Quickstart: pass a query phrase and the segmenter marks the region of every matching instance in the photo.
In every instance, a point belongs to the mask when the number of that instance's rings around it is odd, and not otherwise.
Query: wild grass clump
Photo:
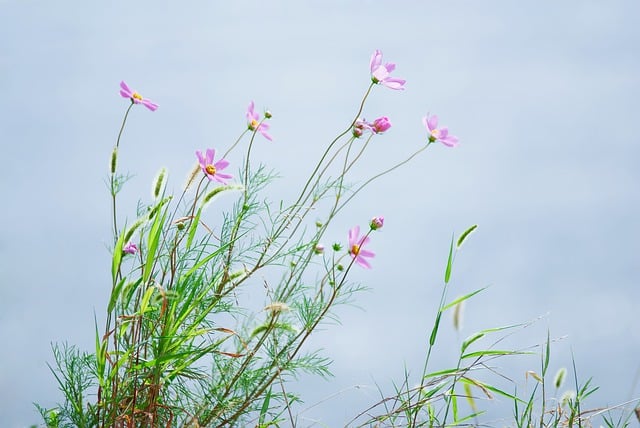
[[[372,269],[372,243],[385,221],[374,206],[370,217],[356,220],[342,242],[325,243],[327,231],[335,235],[334,221],[366,186],[403,165],[436,143],[455,148],[459,140],[431,114],[423,118],[426,136],[411,155],[359,183],[352,183],[352,174],[363,161],[370,142],[386,133],[393,126],[386,115],[371,122],[361,118],[375,86],[404,90],[404,80],[390,76],[396,65],[382,62],[382,54],[376,50],[370,61],[371,81],[352,118],[310,166],[306,181],[299,183],[293,201],[275,199],[267,190],[278,175],[251,157],[254,145],[273,138],[270,133],[271,112],[257,113],[252,101],[246,112],[247,125],[237,139],[223,148],[209,148],[195,153],[195,164],[179,192],[169,193],[169,174],[163,167],[153,181],[150,199],[141,201],[135,214],[121,215],[118,196],[129,177],[118,170],[119,151],[130,112],[138,104],[154,112],[159,106],[122,83],[120,94],[130,101],[109,159],[108,186],[112,211],[110,296],[105,305],[104,323],[95,323],[95,348],[86,353],[69,344],[55,345],[52,370],[65,400],[53,409],[38,408],[47,427],[240,427],[299,426],[296,405],[302,400],[294,380],[304,373],[326,378],[331,376],[330,357],[307,343],[319,327],[337,319],[336,308],[354,299],[365,287],[349,279],[353,269]],[[627,407],[616,420],[612,414],[585,412],[584,400],[597,390],[589,380],[579,384],[574,366],[574,392],[550,399],[550,390],[557,394],[568,375],[565,369],[549,380],[550,337],[541,349],[514,350],[500,347],[501,338],[523,325],[517,324],[481,330],[460,342],[458,358],[449,369],[432,371],[430,364],[445,312],[453,311],[454,326],[460,326],[464,303],[486,289],[479,289],[450,301],[448,294],[456,253],[476,228],[475,224],[449,244],[441,295],[431,331],[426,333],[425,359],[416,382],[409,373],[376,403],[353,416],[346,426],[431,426],[482,425],[482,403],[498,395],[513,402],[512,426],[588,426],[598,413],[609,426],[627,426],[631,413]],[[526,373],[536,384],[526,397],[486,380],[500,375],[494,367],[494,360],[536,352],[541,356],[540,368]],[[242,163],[233,168],[227,158],[233,151],[243,151]],[[256,295],[261,296],[262,305],[255,305]]]

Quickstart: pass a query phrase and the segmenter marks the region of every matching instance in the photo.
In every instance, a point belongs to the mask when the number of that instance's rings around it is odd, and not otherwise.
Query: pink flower
[[[389,121],[388,117],[384,116],[374,120],[374,122],[370,125],[372,131],[377,134],[378,133],[382,133],[388,130],[391,126],[391,122]]]
[[[395,70],[395,63],[390,63],[382,64],[382,53],[377,49],[372,56],[370,62],[371,79],[376,84],[381,84],[391,89],[398,90],[403,90],[403,87],[406,81],[401,79],[391,77],[390,73]]]
[[[374,253],[363,248],[370,240],[368,236],[359,237],[360,231],[359,226],[354,226],[348,233],[349,253],[353,258],[356,263],[365,268],[370,269],[371,266],[365,258],[371,258],[376,257]]]
[[[370,222],[370,229],[373,230],[377,230],[383,227],[384,223],[384,217],[380,216],[376,217],[374,217]]]
[[[135,254],[139,251],[137,245],[131,242],[128,242],[123,248],[123,253],[128,254]]]
[[[267,132],[269,125],[265,123],[260,121],[260,117],[254,110],[254,103],[255,102],[251,101],[248,107],[246,115],[248,123],[248,129],[252,131],[256,131],[261,133],[267,140],[272,141],[272,138]],[[269,111],[268,115],[270,118],[271,114]]]
[[[430,133],[429,138],[429,143],[432,143],[436,141],[440,141],[443,144],[449,147],[454,147],[458,145],[458,138],[452,135],[449,135],[447,127],[438,128],[438,119],[437,115],[427,115],[422,120],[424,125]]]
[[[215,151],[214,149],[207,149],[204,157],[200,151],[195,152],[200,164],[202,170],[209,180],[215,180],[223,184],[227,184],[226,180],[232,178],[232,175],[226,174],[220,172],[230,164],[226,159],[221,159],[214,163]]]
[[[138,92],[131,90],[125,82],[121,80],[120,86],[121,88],[120,93],[122,97],[131,99],[132,102],[136,104],[141,104],[148,108],[149,110],[154,111],[158,108],[158,105],[149,100],[142,97]]]

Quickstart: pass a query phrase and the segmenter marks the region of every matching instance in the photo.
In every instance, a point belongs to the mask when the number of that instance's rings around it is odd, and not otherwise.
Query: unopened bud
[[[376,217],[374,217],[370,222],[370,229],[373,230],[377,230],[383,227],[384,223],[384,217],[380,216]]]

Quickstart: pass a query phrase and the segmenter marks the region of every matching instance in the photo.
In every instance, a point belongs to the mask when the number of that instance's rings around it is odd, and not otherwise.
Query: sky
[[[178,189],[194,162],[194,150],[230,145],[245,127],[245,106],[254,99],[258,110],[270,108],[273,142],[256,146],[256,156],[284,177],[269,190],[272,200],[288,200],[310,169],[310,160],[349,123],[369,82],[369,58],[376,48],[398,66],[394,74],[407,80],[405,92],[376,87],[364,113],[367,119],[387,115],[394,126],[378,139],[357,179],[364,179],[419,149],[427,137],[420,118],[434,112],[461,142],[455,149],[434,144],[420,157],[372,185],[338,218],[330,235],[340,241],[345,230],[376,215],[385,215],[385,226],[372,243],[374,270],[358,270],[353,278],[370,288],[354,305],[339,308],[341,324],[328,326],[312,340],[333,361],[331,381],[303,378],[298,385],[306,404],[299,409],[301,426],[341,426],[378,398],[376,384],[388,391],[405,371],[420,372],[439,297],[450,238],[475,223],[480,226],[457,255],[450,294],[454,296],[490,286],[466,305],[463,330],[457,334],[448,323],[434,354],[434,368],[454,366],[460,340],[480,329],[536,320],[509,338],[509,344],[521,347],[543,344],[548,332],[553,339],[551,373],[575,360],[580,381],[591,377],[600,390],[592,397],[593,408],[639,398],[640,330],[636,311],[640,300],[639,149],[636,128],[640,93],[639,4],[634,1],[510,2],[415,1],[203,2],[57,2],[0,0],[0,143],[2,147],[0,189],[6,204],[0,214],[0,369],[0,424],[9,428],[39,423],[33,401],[49,407],[62,398],[46,365],[52,361],[51,342],[66,342],[92,350],[95,314],[102,314],[109,287],[110,206],[105,184],[109,158],[126,104],[117,91],[121,79],[161,106],[156,113],[134,108],[126,130],[120,156],[122,169],[135,173],[122,195],[122,205],[134,212],[137,200],[148,196],[152,179],[161,167],[168,167],[172,187]],[[524,389],[525,371],[539,369],[539,359],[524,357],[495,363]],[[500,414],[505,402],[497,399],[485,404]],[[500,415],[509,421],[511,406]]]

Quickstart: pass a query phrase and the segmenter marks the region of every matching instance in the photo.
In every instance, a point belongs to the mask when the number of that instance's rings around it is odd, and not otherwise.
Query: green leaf
[[[123,252],[124,238],[124,234],[120,234],[116,243],[114,247],[112,261],[112,281],[114,285],[116,284],[117,276],[122,258]]]
[[[450,247],[445,274],[445,275],[444,281],[446,285],[449,282],[452,268],[453,254],[453,238],[452,236]]]
[[[186,248],[189,249],[195,236],[195,233],[197,229],[197,227],[199,223],[202,211],[202,205],[197,211],[196,215],[195,215],[190,224],[188,235],[186,243]]]
[[[483,351],[478,351],[465,354],[460,357],[462,359],[472,358],[486,356],[490,356],[513,355],[523,355],[532,354],[532,352],[517,351],[505,350],[481,350]]]
[[[475,334],[466,339],[463,343],[461,347],[461,354],[464,354],[465,350],[473,343],[483,337],[484,337],[484,333],[475,333]]]
[[[435,342],[438,330],[442,312],[440,310],[437,315],[433,329],[431,333],[429,342],[430,346],[433,346]]]
[[[443,312],[461,302],[466,300],[483,291],[489,287],[484,287],[482,288],[470,293],[456,299],[443,307],[442,310]]]
[[[460,248],[463,243],[468,236],[478,227],[477,224],[475,224],[462,233],[459,238],[456,245],[456,248]]]

